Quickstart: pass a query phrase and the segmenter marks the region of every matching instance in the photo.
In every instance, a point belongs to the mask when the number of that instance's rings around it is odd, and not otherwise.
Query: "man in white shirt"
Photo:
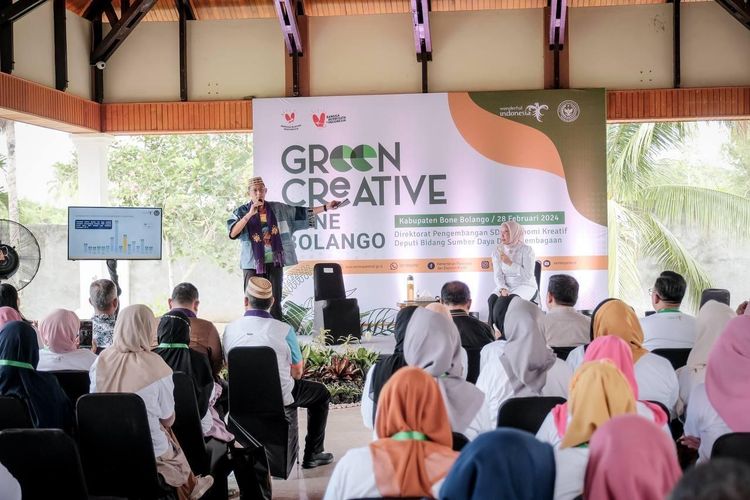
[[[308,420],[306,440],[302,468],[312,468],[331,463],[334,455],[324,452],[325,431],[329,407],[330,393],[323,384],[302,379],[304,364],[295,331],[288,324],[273,318],[269,312],[274,300],[272,284],[269,280],[255,276],[249,278],[245,293],[245,313],[243,317],[227,325],[223,337],[223,347],[227,359],[232,348],[243,346],[269,346],[276,352],[283,402],[288,407],[302,407],[307,409]]]
[[[659,276],[650,292],[652,305],[656,313],[646,317],[640,320],[644,335],[643,347],[651,351],[655,349],[670,348],[692,348],[696,339],[696,322],[695,317],[682,313],[679,309],[686,291],[687,284],[684,278],[678,273],[671,271],[664,271]]]
[[[590,318],[576,311],[574,307],[577,302],[579,287],[577,280],[573,276],[562,274],[557,274],[550,277],[548,284],[546,300],[548,311],[546,315],[542,318],[540,326],[547,344],[552,347],[567,347],[583,345],[590,342]]]

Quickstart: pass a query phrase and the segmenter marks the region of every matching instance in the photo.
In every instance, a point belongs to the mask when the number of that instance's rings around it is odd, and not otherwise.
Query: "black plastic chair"
[[[66,370],[62,370],[60,371],[53,371],[47,372],[54,375],[57,379],[60,385],[73,404],[77,401],[79,397],[85,394],[88,394],[90,390],[90,379],[88,371]]]
[[[0,396],[0,430],[11,429],[32,429],[33,425],[27,404],[22,400],[18,398],[10,396]]]
[[[269,463],[270,472],[273,477],[287,479],[297,459],[299,451],[297,409],[284,407],[276,355],[271,347],[236,347],[229,351],[228,358],[229,405],[229,423],[230,431],[239,434],[233,430],[236,425],[256,439],[265,447]]]
[[[666,359],[671,363],[673,368],[676,370],[686,365],[691,349],[689,348],[668,348],[663,349],[656,349],[650,352]]]
[[[190,376],[182,372],[175,372],[173,376],[175,407],[175,419],[172,429],[195,475],[212,475],[214,479],[214,485],[204,498],[226,499],[228,495],[227,475],[231,470],[225,445],[223,451],[223,458],[220,453],[212,463],[212,457],[204,440],[200,416],[198,410],[193,381]]]
[[[711,458],[733,458],[744,462],[750,465],[750,433],[730,433],[719,437],[715,442],[712,448]]]
[[[85,477],[90,495],[145,499],[157,499],[169,494],[172,490],[157,473],[155,457],[145,405],[143,401],[138,395],[130,393],[98,393],[81,396],[76,406],[77,421],[79,432],[79,448]]]
[[[714,300],[729,306],[730,304],[730,291],[726,289],[713,288],[709,288],[702,291],[700,303],[701,308],[707,301]]]
[[[551,348],[557,357],[562,360],[565,361],[572,350],[579,346],[565,346],[561,347],[551,347]]]
[[[361,338],[360,310],[356,299],[346,297],[341,266],[335,263],[319,263],[314,266],[313,272],[314,284],[314,309],[313,324],[314,330],[318,331],[322,328],[328,330],[333,343],[336,344],[344,341],[350,336],[357,339]]]
[[[468,438],[464,435],[456,432],[452,432],[452,450],[460,452],[469,442]]]
[[[21,487],[24,500],[46,500],[54,498],[64,498],[68,500],[87,500],[88,496],[76,443],[60,429],[13,429],[0,432],[0,461],[18,481]]]
[[[467,355],[468,364],[466,380],[471,383],[475,384],[480,372],[481,352],[481,347],[476,347],[472,348],[465,348]]]
[[[517,398],[511,398],[505,401],[498,411],[497,427],[509,427],[527,431],[535,435],[546,417],[553,407],[559,404],[565,403],[566,399],[559,397],[519,397]]]

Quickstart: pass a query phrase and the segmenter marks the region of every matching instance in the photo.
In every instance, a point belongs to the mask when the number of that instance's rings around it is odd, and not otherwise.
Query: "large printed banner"
[[[606,160],[605,95],[603,90],[560,90],[269,99],[253,100],[255,175],[262,175],[269,190],[268,199],[295,205],[314,206],[333,199],[349,199],[351,205],[319,216],[317,229],[294,233],[301,265],[285,269],[285,306],[309,311],[313,294],[312,263],[337,262],[343,266],[346,289],[358,299],[362,313],[394,309],[406,296],[406,277],[413,274],[419,295],[436,297],[444,282],[457,279],[469,283],[474,301],[472,308],[487,317],[486,297],[495,289],[490,254],[500,241],[499,224],[512,218],[525,226],[526,239],[543,265],[541,292],[544,298],[548,276],[560,272],[573,274],[581,284],[579,308],[590,308],[607,295]]]

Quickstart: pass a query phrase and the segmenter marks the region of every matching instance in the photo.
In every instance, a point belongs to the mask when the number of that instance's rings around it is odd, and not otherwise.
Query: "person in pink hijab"
[[[681,477],[681,470],[678,462],[674,443],[653,423],[636,415],[622,415],[611,419],[599,428],[593,435],[589,444],[589,456],[584,485],[584,499],[599,500],[664,500]]]
[[[43,371],[72,370],[79,370],[88,371],[96,359],[96,355],[88,349],[78,349],[79,340],[78,335],[80,327],[80,321],[77,315],[72,311],[61,309],[56,309],[41,321],[39,325],[39,332],[43,342],[43,346],[40,351],[38,370]]]
[[[2,306],[0,309],[0,328],[6,324],[12,321],[23,321],[23,319],[19,312],[11,307],[7,306]]]
[[[722,333],[716,341],[710,353],[706,370],[705,383],[695,386],[691,392],[685,426],[685,435],[681,440],[686,445],[698,449],[700,462],[708,461],[714,442],[722,435],[734,432],[750,432],[750,393],[748,389],[748,379],[750,379],[750,316],[744,314],[730,320]]]

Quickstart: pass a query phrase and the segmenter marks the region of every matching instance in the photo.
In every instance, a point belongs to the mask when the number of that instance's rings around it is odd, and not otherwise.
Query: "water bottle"
[[[407,278],[406,287],[407,297],[407,301],[414,301],[415,297],[414,290],[414,279],[412,275],[408,275]]]

